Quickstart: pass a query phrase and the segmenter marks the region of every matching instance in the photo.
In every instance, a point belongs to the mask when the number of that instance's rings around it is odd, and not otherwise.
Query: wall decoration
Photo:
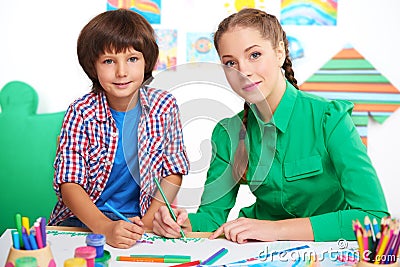
[[[337,22],[337,0],[281,0],[281,16],[280,20],[282,25],[317,25],[332,26],[336,26]]]
[[[164,70],[176,66],[177,62],[177,30],[169,29],[154,29],[157,37],[157,43],[159,47],[159,57],[154,70]]]
[[[220,63],[219,58],[217,53],[213,44],[213,40],[212,33],[199,33],[189,32],[186,37],[187,43],[186,51],[187,56],[186,58],[187,62],[211,62]]]
[[[263,10],[265,10],[264,0],[228,0],[224,5],[224,6],[228,12],[228,14],[232,14],[237,12],[244,8],[255,8]]]
[[[107,10],[113,10],[121,8],[130,9],[140,14],[148,20],[152,24],[160,24],[161,18],[161,0],[107,0]]]
[[[338,53],[300,86],[301,90],[308,91],[329,99],[343,99],[348,100],[354,103],[352,118],[363,141],[367,146],[367,131],[368,117],[370,116],[381,124],[394,112],[400,107],[400,92],[368,61],[356,50],[350,45],[348,45]]]
[[[288,41],[289,45],[289,49],[290,55],[291,60],[299,59],[304,57],[304,49],[300,41],[296,38],[292,36],[287,36]]]

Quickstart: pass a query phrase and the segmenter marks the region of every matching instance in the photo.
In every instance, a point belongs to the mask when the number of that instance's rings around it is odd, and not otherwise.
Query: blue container
[[[103,257],[104,251],[105,240],[105,236],[101,234],[89,234],[86,238],[86,245],[88,246],[95,247],[96,251],[96,258],[100,258]]]

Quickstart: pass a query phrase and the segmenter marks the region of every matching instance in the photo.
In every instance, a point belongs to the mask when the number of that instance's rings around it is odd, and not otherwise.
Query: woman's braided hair
[[[275,16],[260,10],[251,8],[246,8],[224,19],[219,25],[217,30],[214,35],[214,42],[217,52],[219,52],[219,42],[222,35],[229,30],[235,27],[254,28],[258,30],[263,38],[270,40],[273,48],[276,49],[281,41],[284,41],[286,57],[282,67],[286,78],[294,87],[298,89],[297,81],[294,76],[294,72],[292,68],[292,63],[289,55],[288,40],[284,31],[281,25]],[[244,142],[246,134],[247,124],[247,119],[250,106],[245,101],[242,122],[242,127],[239,133],[239,143],[236,151],[232,170],[234,178],[239,181],[240,180],[246,181],[246,177],[248,166],[248,153]]]

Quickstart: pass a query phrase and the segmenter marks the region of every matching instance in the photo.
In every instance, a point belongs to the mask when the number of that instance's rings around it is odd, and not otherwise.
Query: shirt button
[[[113,137],[116,137],[117,135],[118,134],[114,132],[110,135]]]
[[[108,160],[104,163],[108,166],[110,166],[112,164],[111,161]]]
[[[97,185],[96,189],[97,191],[101,191],[101,186],[99,185]]]

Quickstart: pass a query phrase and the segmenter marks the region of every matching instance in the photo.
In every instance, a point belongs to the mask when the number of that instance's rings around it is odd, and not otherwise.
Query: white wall
[[[18,80],[26,82],[36,89],[40,99],[38,113],[47,113],[65,110],[68,104],[78,97],[89,91],[89,82],[78,64],[76,54],[76,41],[80,30],[91,18],[106,9],[106,0],[76,0],[62,1],[40,0],[33,1],[29,0],[11,1],[1,0],[0,15],[0,50],[2,54],[0,68],[0,89],[9,81]],[[300,84],[310,76],[335,54],[342,49],[345,44],[350,43],[386,77],[394,86],[400,90],[399,64],[400,60],[398,29],[400,25],[400,17],[397,12],[400,8],[400,0],[338,0],[338,27],[300,27],[288,26],[284,28],[289,35],[300,36],[306,52],[306,59],[294,62],[295,74]],[[178,28],[178,64],[185,64],[185,31],[213,32],[221,19],[227,16],[229,9],[223,6],[225,2],[233,6],[234,0],[162,0],[162,25],[155,25],[156,28]],[[400,215],[400,202],[396,200],[400,174],[400,162],[399,158],[400,144],[400,109],[382,125],[371,121],[368,128],[368,151],[379,175],[392,213]],[[272,13],[279,16],[280,0],[275,0],[259,1]],[[188,135],[184,138],[189,140],[192,136]],[[246,196],[243,201],[250,199]]]

